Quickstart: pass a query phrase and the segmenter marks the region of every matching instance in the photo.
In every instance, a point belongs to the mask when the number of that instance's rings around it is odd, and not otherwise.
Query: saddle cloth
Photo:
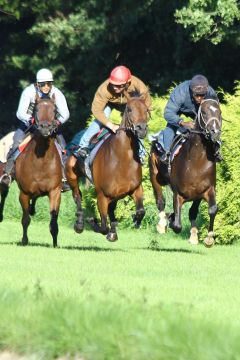
[[[0,140],[0,162],[5,163],[7,160],[7,155],[9,151],[13,144],[13,141],[14,131],[13,131],[9,133]]]
[[[90,181],[92,183],[93,183],[92,172],[92,165],[95,158],[98,152],[102,145],[105,141],[110,135],[111,133],[106,129],[102,129],[97,135],[92,138],[90,144],[88,148],[89,152],[90,152],[88,157],[84,160],[84,166],[86,175]],[[82,159],[77,156],[76,152],[79,147],[79,143],[86,130],[82,130],[76,134],[70,143],[66,146],[68,156],[69,154],[74,155],[78,160],[82,161]]]

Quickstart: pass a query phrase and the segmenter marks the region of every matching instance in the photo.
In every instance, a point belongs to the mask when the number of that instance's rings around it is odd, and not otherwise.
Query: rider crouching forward
[[[5,168],[4,173],[1,178],[1,183],[9,186],[11,182],[11,174],[13,169],[16,156],[16,152],[20,144],[23,140],[27,132],[33,132],[33,114],[37,96],[43,99],[44,98],[48,99],[55,95],[55,102],[57,113],[57,119],[60,125],[66,122],[69,118],[69,112],[65,96],[63,94],[58,88],[53,85],[53,76],[50,70],[43,68],[38,71],[36,75],[36,83],[28,86],[23,90],[16,115],[18,119],[18,127],[14,135],[12,148],[9,151]],[[60,129],[58,129],[57,136],[57,140],[63,152],[65,148],[66,144]],[[63,162],[66,162],[66,155],[63,155]]]
[[[109,78],[100,85],[96,92],[93,100],[91,109],[95,119],[90,125],[82,137],[79,143],[79,148],[75,154],[84,158],[88,155],[88,148],[91,138],[101,130],[101,128],[105,127],[109,129],[115,134],[119,126],[111,122],[109,118],[112,110],[115,109],[123,113],[126,107],[127,99],[124,94],[125,90],[130,95],[138,93],[141,94],[146,94],[146,105],[149,109],[151,104],[151,99],[148,88],[140,79],[132,75],[129,69],[124,66],[117,66],[112,70]],[[145,154],[145,150],[142,144],[139,149],[139,156],[142,163]]]
[[[171,93],[164,112],[164,117],[167,122],[166,128],[160,132],[158,139],[160,146],[160,158],[162,162],[167,163],[169,158],[171,145],[177,130],[181,132],[185,129],[192,129],[195,125],[193,120],[195,120],[197,116],[199,106],[204,99],[209,97],[218,100],[217,94],[209,84],[207,78],[202,75],[195,75],[192,79],[183,82],[176,86]],[[218,152],[216,149],[215,160],[220,162],[222,159],[218,148]],[[181,114],[191,118],[192,120],[184,122],[181,117]]]

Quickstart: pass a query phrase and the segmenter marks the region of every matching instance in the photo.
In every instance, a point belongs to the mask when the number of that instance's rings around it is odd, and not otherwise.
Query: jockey
[[[181,133],[185,129],[190,129],[194,128],[194,121],[197,115],[199,106],[204,98],[210,97],[218,100],[217,94],[209,85],[208,81],[206,77],[202,75],[196,75],[190,80],[184,81],[175,87],[172,92],[165,108],[164,115],[167,122],[166,128],[160,132],[159,138],[159,142],[162,149],[160,159],[164,162],[168,162],[168,159],[171,145],[176,132],[179,129]],[[181,114],[191,118],[192,120],[185,122],[181,119]],[[218,160],[220,160],[220,153],[219,156]]]
[[[65,97],[61,91],[56,87],[53,84],[54,79],[51,71],[42,67],[36,74],[36,84],[31,84],[24,89],[22,93],[16,115],[18,119],[18,127],[14,135],[12,148],[10,149],[4,173],[1,179],[1,182],[9,186],[11,182],[11,173],[14,167],[15,153],[27,132],[32,132],[33,130],[32,122],[34,121],[33,114],[36,97],[37,94],[40,98],[51,98],[54,93],[55,97],[55,101],[57,110],[57,119],[60,125],[66,122],[69,117],[69,111]],[[57,135],[57,140],[63,151],[65,149],[66,143],[59,129]],[[66,160],[63,155],[63,161]]]
[[[96,92],[93,100],[91,109],[95,119],[90,125],[82,137],[79,144],[79,148],[76,153],[78,155],[84,158],[88,155],[88,148],[91,138],[100,131],[103,126],[115,133],[120,126],[112,123],[109,119],[112,109],[115,109],[123,113],[125,109],[127,101],[124,91],[126,91],[130,94],[138,91],[140,94],[147,93],[146,102],[146,106],[149,108],[151,104],[151,100],[148,88],[140,79],[132,75],[129,69],[124,66],[117,66],[112,70],[109,78],[100,85]],[[141,146],[139,155],[142,162],[145,154],[144,146]]]

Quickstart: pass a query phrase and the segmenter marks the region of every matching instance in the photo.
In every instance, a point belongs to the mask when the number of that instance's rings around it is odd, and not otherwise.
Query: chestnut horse
[[[15,169],[16,173],[15,177],[20,190],[20,195],[19,197],[23,212],[22,221],[23,231],[22,244],[27,246],[28,242],[27,230],[30,223],[30,214],[33,215],[35,211],[34,207],[37,198],[41,196],[48,195],[50,202],[50,230],[53,240],[53,246],[57,247],[58,224],[57,222],[61,198],[62,178],[62,171],[61,160],[55,144],[55,133],[58,126],[56,115],[55,99],[41,99],[37,96],[34,112],[36,130],[31,141],[19,156],[16,161],[16,165]],[[30,207],[30,199],[32,199],[32,203]]]
[[[177,233],[181,232],[182,227],[181,222],[181,209],[184,202],[193,201],[189,211],[189,219],[191,223],[191,235],[189,241],[192,244],[198,244],[198,231],[196,225],[196,220],[200,203],[202,199],[208,202],[210,221],[207,237],[204,240],[204,244],[209,247],[214,244],[214,234],[213,229],[215,216],[217,212],[217,208],[215,192],[216,180],[216,168],[215,153],[220,144],[220,140],[222,120],[218,101],[214,99],[205,99],[200,105],[195,125],[195,129],[191,130],[187,139],[183,144],[178,155],[173,159],[170,171],[167,166],[161,162],[155,144],[153,143],[149,160],[150,170],[150,176],[159,213],[160,220],[157,226],[158,232],[163,233],[166,231],[167,223],[166,213],[164,212],[165,202],[162,191],[162,186],[167,185],[171,186],[173,193],[173,205],[174,211],[169,218],[169,226]]]
[[[97,196],[97,203],[101,218],[101,226],[98,225],[96,221],[92,221],[93,230],[107,236],[108,241],[116,241],[118,237],[116,229],[117,221],[114,213],[118,200],[129,195],[133,198],[136,206],[136,212],[133,218],[135,227],[139,227],[145,214],[143,203],[142,173],[142,169],[138,154],[140,144],[139,141],[145,137],[147,133],[147,123],[149,116],[149,110],[146,105],[144,95],[135,96],[131,96],[126,93],[128,99],[119,129],[116,134],[111,134],[101,147],[98,152],[93,162],[92,169],[93,180]],[[82,199],[78,184],[79,177],[84,175],[84,168],[73,156],[69,156],[66,168],[67,180],[71,187],[74,200],[78,209],[76,213],[77,218],[74,227],[75,231],[79,233],[83,231],[84,225],[83,213],[81,203]],[[110,230],[107,225],[107,216],[109,216],[110,222]]]

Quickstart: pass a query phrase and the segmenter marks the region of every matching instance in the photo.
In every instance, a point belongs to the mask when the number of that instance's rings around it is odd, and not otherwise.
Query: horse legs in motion
[[[54,189],[49,193],[50,207],[50,232],[52,236],[53,240],[53,247],[57,247],[58,224],[57,222],[59,210],[60,205],[61,195],[58,190],[59,189]],[[36,198],[34,198],[31,205],[30,206],[30,202],[31,198],[29,194],[26,194],[22,191],[20,191],[20,195],[19,198],[21,205],[23,213],[22,218],[22,224],[23,230],[22,245],[28,245],[28,238],[27,231],[31,221],[30,215],[32,210],[31,206],[35,207]]]
[[[91,223],[95,232],[103,233],[101,234],[106,235],[107,240],[114,242],[118,239],[116,228],[117,224],[117,220],[115,216],[115,211],[118,199],[112,201],[102,193],[104,192],[99,192],[97,196],[97,203],[100,214],[101,220],[101,227],[97,224],[96,220],[92,221]],[[143,206],[143,189],[141,185],[131,194],[136,206],[136,212],[133,216],[133,221],[136,228],[139,228],[142,220],[145,214],[145,210]],[[110,222],[110,230],[107,224],[107,216],[109,216]]]
[[[213,186],[205,192],[203,196],[204,200],[208,201],[208,211],[210,219],[207,237],[203,240],[205,247],[211,247],[214,243],[214,234],[213,230],[214,224],[214,220],[217,212],[217,208],[215,192],[214,186]],[[174,193],[174,213],[170,215],[169,226],[177,233],[181,232],[182,227],[181,222],[181,209],[184,202],[184,198],[177,193]],[[198,213],[200,203],[202,199],[197,199],[193,201],[192,205],[189,210],[189,218],[191,225],[190,235],[189,242],[194,245],[198,245],[198,230],[196,224],[196,220]]]
[[[9,188],[3,184],[1,185],[0,186],[1,201],[0,204],[0,222],[4,221],[3,220],[3,211],[5,203],[5,201],[7,197],[9,190]]]

